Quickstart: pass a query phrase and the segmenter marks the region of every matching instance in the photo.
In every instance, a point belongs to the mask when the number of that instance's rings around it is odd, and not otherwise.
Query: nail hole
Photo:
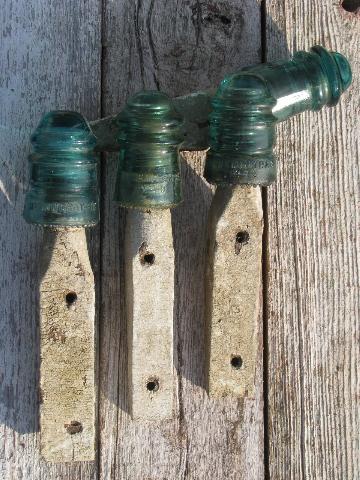
[[[146,385],[147,390],[150,392],[155,392],[159,390],[159,382],[157,379],[153,378],[151,379],[149,379]]]
[[[359,10],[360,12],[360,0],[344,0],[341,4],[342,8],[347,11],[353,13],[358,13]]]
[[[75,304],[75,303],[77,300],[77,294],[74,292],[72,291],[67,293],[65,298],[67,306],[70,307]]]
[[[148,250],[148,246],[146,242],[143,242],[138,250],[140,259],[140,263],[143,265],[152,266],[155,262],[155,255]]]
[[[221,22],[225,25],[230,25],[232,20],[227,17],[223,15],[220,15],[219,17]]]
[[[239,254],[241,250],[242,246],[248,244],[250,237],[249,233],[246,231],[240,231],[236,234],[235,239],[235,254]]]
[[[141,258],[141,262],[143,265],[147,265],[150,266],[154,264],[155,260],[155,255],[152,253],[146,252],[148,253],[143,254]]]
[[[234,356],[236,355],[232,356],[231,361],[230,360],[231,366],[235,369],[240,369],[243,363],[242,358],[239,356]]]
[[[246,231],[241,231],[236,234],[236,243],[245,244],[247,244],[249,241],[249,237],[250,239],[249,233]]]
[[[224,15],[214,14],[213,16],[209,15],[204,17],[203,20],[208,23],[211,24],[215,21],[218,20],[224,25],[230,25],[231,23],[231,19]]]
[[[73,435],[82,432],[83,428],[82,424],[80,422],[73,420],[68,424],[65,424],[64,426],[67,431],[70,435]]]

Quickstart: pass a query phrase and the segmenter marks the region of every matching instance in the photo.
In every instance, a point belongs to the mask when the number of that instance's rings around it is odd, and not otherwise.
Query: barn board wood
[[[39,454],[38,394],[39,370],[39,263],[42,241],[42,229],[26,224],[22,217],[24,195],[28,180],[28,167],[27,156],[30,150],[29,137],[44,113],[51,109],[77,109],[90,120],[100,117],[101,27],[101,2],[97,0],[57,2],[34,0],[30,2],[5,0],[1,4],[0,64],[1,68],[0,91],[0,134],[1,138],[0,167],[0,381],[0,477],[6,480],[72,479],[96,479],[96,465],[92,462],[49,465],[42,461]],[[96,259],[98,229],[91,236],[92,258]],[[98,271],[94,263],[93,270]]]
[[[316,2],[295,0],[291,2],[266,1],[266,12],[268,20],[266,41],[267,49],[266,60],[271,61],[284,58],[288,46],[290,51],[309,48],[316,43],[340,52],[348,58],[353,70],[353,83],[335,108],[325,108],[320,112],[308,112],[280,125],[278,129],[277,155],[279,162],[277,185],[268,190],[268,234],[267,351],[267,366],[269,479],[285,479],[354,480],[360,478],[359,431],[359,376],[357,372],[360,359],[359,340],[359,105],[360,74],[359,51],[360,18],[339,8],[338,2],[327,0]],[[286,37],[286,44],[272,28],[275,22]]]

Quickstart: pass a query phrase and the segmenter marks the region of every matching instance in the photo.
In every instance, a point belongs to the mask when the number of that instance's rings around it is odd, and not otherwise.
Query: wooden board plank
[[[253,398],[255,394],[255,372],[258,350],[258,323],[261,298],[263,214],[262,206],[261,187],[234,186],[217,187],[211,207],[209,217],[209,238],[206,300],[208,340],[208,362],[206,366],[208,370],[208,392],[210,397],[223,397],[228,396]]]
[[[42,234],[41,230],[26,224],[21,215],[24,202],[24,192],[28,179],[27,155],[29,151],[29,135],[36,126],[42,114],[51,109],[64,108],[79,110],[90,119],[97,118],[100,113],[100,31],[101,13],[99,0],[91,0],[85,3],[74,0],[63,2],[36,1],[30,2],[5,0],[1,9],[0,63],[1,67],[0,94],[0,135],[1,139],[0,170],[0,377],[1,384],[0,403],[0,442],[2,446],[0,454],[0,477],[9,480],[16,479],[38,480],[44,478],[78,479],[83,478],[90,479],[95,477],[96,469],[93,463],[49,466],[39,459],[38,415],[39,317],[38,266]]]
[[[100,478],[142,479],[233,479],[238,478],[257,479],[263,477],[262,370],[261,344],[259,350],[256,374],[257,395],[254,399],[236,400],[230,399],[210,400],[205,392],[205,324],[204,279],[206,260],[207,220],[212,191],[201,175],[204,167],[204,154],[185,154],[182,164],[185,202],[172,213],[175,256],[175,365],[179,376],[174,419],[155,424],[131,421],[127,399],[126,318],[124,308],[123,240],[124,218],[112,201],[116,164],[116,156],[108,156],[104,178],[104,222],[102,252],[102,286],[103,298],[100,325],[100,420],[101,438]],[[255,0],[226,0],[222,2],[130,1],[105,1],[104,115],[113,114],[121,108],[129,95],[143,88],[159,88],[171,95],[179,95],[194,90],[215,86],[225,74],[247,64],[260,62],[261,46],[260,5]]]
[[[268,190],[269,248],[268,297],[268,364],[269,416],[268,444],[270,456],[269,474],[271,479],[309,479],[334,480],[360,478],[359,449],[359,384],[357,370],[360,359],[358,338],[359,306],[359,220],[359,124],[360,112],[358,94],[360,87],[359,37],[360,31],[359,17],[343,12],[334,1],[313,2],[309,0],[298,0],[291,2],[267,1],[267,15],[286,35],[286,44],[269,24],[267,30],[267,61],[283,58],[287,44],[293,50],[306,49],[315,44],[322,44],[347,56],[354,70],[354,82],[337,107],[316,113],[306,113],[278,127],[278,147],[279,171],[277,184]]]
[[[126,296],[126,307],[128,338],[128,394],[129,408],[132,418],[141,421],[151,420],[155,422],[172,418],[175,382],[173,359],[174,288],[174,254],[171,215],[170,209],[141,211],[130,208],[127,212],[124,252],[125,258]]]
[[[95,319],[95,291],[94,278],[89,259],[85,228],[48,229],[44,230],[44,238],[41,258],[40,309],[40,449],[42,458],[47,461],[57,463],[61,462],[95,460],[95,348],[94,341]]]

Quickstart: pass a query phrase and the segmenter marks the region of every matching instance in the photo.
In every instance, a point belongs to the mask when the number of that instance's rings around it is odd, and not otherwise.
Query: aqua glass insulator
[[[210,146],[205,169],[205,176],[209,182],[220,185],[225,184],[269,185],[276,179],[276,163],[272,150],[275,140],[275,124],[306,110],[318,110],[324,106],[336,105],[342,93],[349,87],[352,77],[350,65],[344,56],[336,52],[329,52],[321,46],[315,46],[308,52],[297,52],[291,60],[248,67],[235,74],[228,76],[222,83],[213,100],[213,110],[210,116],[209,142]]]
[[[179,163],[179,147],[183,139],[183,123],[170,98],[166,95],[157,91],[145,91],[137,94],[130,99],[122,113],[118,117],[120,136],[120,152],[114,200],[124,207],[144,209],[155,208],[170,208],[176,206],[181,200],[181,187]]]
[[[29,189],[25,200],[24,217],[27,222],[45,226],[66,227],[82,227],[96,225],[99,219],[98,184],[98,158],[94,151],[96,139],[86,121],[81,114],[69,111],[52,111],[44,116],[31,138],[33,151],[29,157],[31,169]]]

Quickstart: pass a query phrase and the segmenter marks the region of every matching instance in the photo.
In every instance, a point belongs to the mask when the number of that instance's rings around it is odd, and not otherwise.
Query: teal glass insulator
[[[175,109],[171,99],[163,93],[156,91],[145,91],[137,94],[130,99],[122,113],[118,117],[120,136],[120,151],[114,200],[123,206],[133,208],[143,209],[156,208],[171,208],[177,205],[181,200],[181,188],[179,162],[179,147],[183,139],[182,119]]]
[[[324,106],[336,105],[342,93],[349,87],[352,77],[350,65],[344,56],[336,52],[329,52],[321,46],[315,46],[308,52],[297,52],[291,60],[248,67],[224,79],[213,100],[213,110],[210,116],[209,142],[210,146],[205,167],[205,176],[209,182],[221,185],[231,184],[268,185],[276,179],[276,162],[272,151],[275,140],[275,124],[306,110],[318,110]]]
[[[33,151],[29,157],[31,169],[30,186],[25,200],[24,217],[27,222],[47,226],[66,226],[82,227],[96,225],[99,219],[98,184],[98,158],[94,151],[96,139],[83,116],[79,113],[68,111],[52,111],[44,116],[31,138]]]

